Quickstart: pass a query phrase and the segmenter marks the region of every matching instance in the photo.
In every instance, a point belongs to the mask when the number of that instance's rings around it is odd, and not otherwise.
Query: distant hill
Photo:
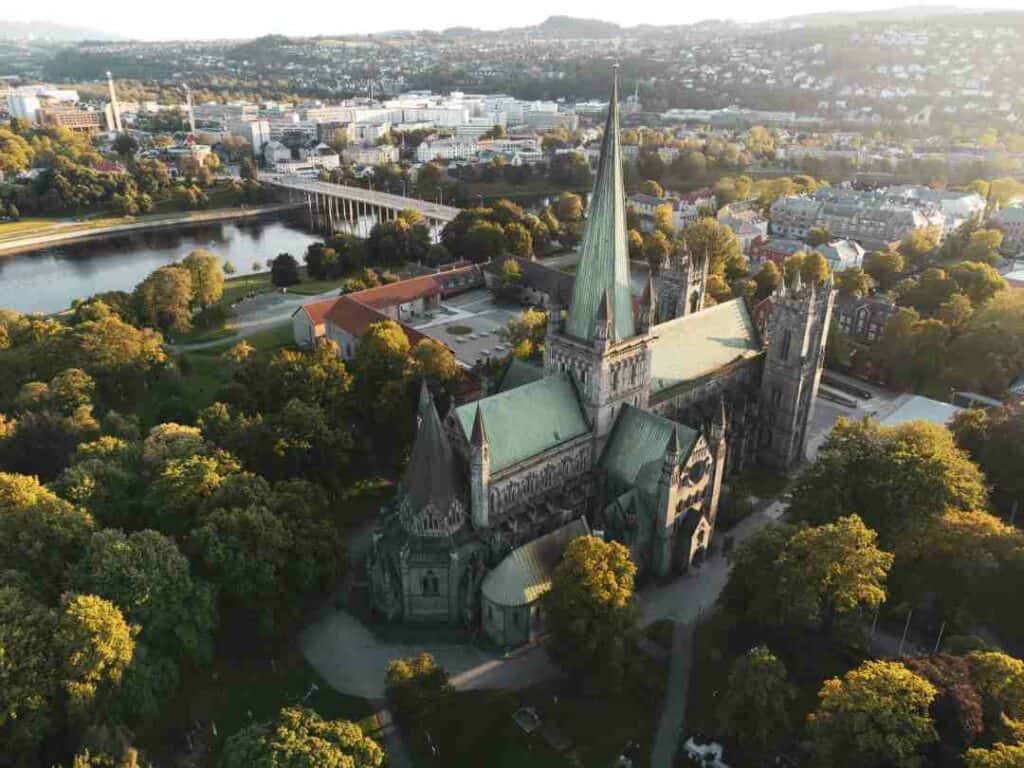
[[[828,26],[847,25],[874,22],[908,22],[944,16],[976,14],[982,12],[977,9],[969,9],[946,5],[920,5],[870,11],[845,11],[815,13],[772,19],[771,24],[800,24],[806,26]]]
[[[579,18],[560,15],[552,15],[540,24],[532,27],[526,27],[523,31],[543,37],[558,38],[609,38],[621,36],[624,29],[617,24],[600,20]]]
[[[56,42],[74,42],[84,40],[108,40],[121,39],[121,36],[95,29],[61,24],[43,21],[17,22],[0,19],[0,40],[50,40]]]

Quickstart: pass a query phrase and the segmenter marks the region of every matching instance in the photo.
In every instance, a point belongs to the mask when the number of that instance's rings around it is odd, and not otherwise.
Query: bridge
[[[295,175],[260,173],[260,180],[287,192],[289,201],[300,202],[304,199],[313,225],[321,227],[332,234],[346,221],[356,221],[363,216],[373,216],[382,221],[395,219],[402,209],[411,209],[420,212],[431,231],[438,229],[455,218],[461,209],[419,199],[345,185],[321,181]]]

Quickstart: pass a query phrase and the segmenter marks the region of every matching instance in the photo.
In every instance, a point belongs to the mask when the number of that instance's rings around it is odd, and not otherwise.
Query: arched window
[[[428,570],[422,580],[422,589],[424,596],[439,596],[439,578],[432,570]]]

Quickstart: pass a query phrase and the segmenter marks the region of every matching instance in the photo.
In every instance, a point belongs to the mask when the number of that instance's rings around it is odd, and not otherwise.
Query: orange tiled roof
[[[433,276],[421,276],[349,294],[350,297],[365,305],[376,308],[383,308],[408,303],[417,299],[441,294],[442,290],[440,282]]]
[[[338,327],[354,336],[361,336],[366,333],[370,326],[375,323],[390,319],[372,307],[354,299],[357,294],[349,294],[333,300],[333,304],[326,313],[325,318]],[[427,337],[415,329],[399,322],[411,346]]]

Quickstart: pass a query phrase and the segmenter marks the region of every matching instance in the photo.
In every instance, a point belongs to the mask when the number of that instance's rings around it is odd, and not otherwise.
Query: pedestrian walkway
[[[697,621],[687,623],[675,622],[673,626],[672,651],[667,689],[661,717],[657,728],[651,762],[652,768],[671,768],[679,744],[685,717],[688,690],[694,655],[694,644]]]

